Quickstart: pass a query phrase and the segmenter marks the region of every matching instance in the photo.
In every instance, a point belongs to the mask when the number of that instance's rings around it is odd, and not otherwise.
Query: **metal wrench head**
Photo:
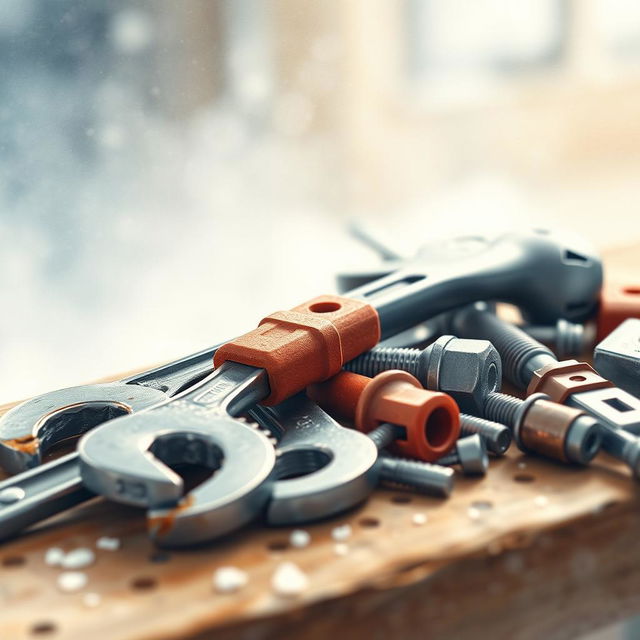
[[[266,522],[277,525],[287,525],[308,522],[335,515],[364,501],[377,484],[380,471],[377,448],[372,440],[362,433],[341,426],[303,393],[269,409],[257,407],[250,413],[262,424],[281,436],[278,446],[278,454],[274,474],[276,479],[266,514]]]
[[[42,457],[53,445],[65,439],[81,435],[99,424],[117,417],[136,412],[164,401],[168,398],[164,392],[147,387],[117,383],[87,385],[57,390],[30,399],[13,408],[0,418],[0,467],[13,474],[41,464]]]
[[[272,476],[275,459],[273,446],[261,431],[240,420],[198,411],[184,401],[175,401],[151,411],[118,418],[85,435],[78,446],[82,480],[91,490],[113,500],[148,508],[147,519],[150,536],[161,546],[186,546],[211,540],[238,528],[259,515],[271,494]],[[186,495],[182,478],[169,467],[180,463],[195,464],[214,469],[213,475]]]

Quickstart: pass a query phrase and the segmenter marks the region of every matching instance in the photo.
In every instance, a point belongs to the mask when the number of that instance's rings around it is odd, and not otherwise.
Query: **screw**
[[[383,450],[397,439],[403,435],[404,429],[389,423],[382,423],[371,431],[367,435],[376,445],[380,453],[379,460],[381,467],[381,480],[432,495],[448,497],[453,487],[453,472],[449,469],[444,469],[437,465],[407,459],[392,457]]]
[[[557,361],[552,351],[534,339],[518,327],[502,320],[493,314],[486,311],[480,306],[474,305],[463,309],[453,314],[450,320],[451,325],[457,334],[489,340],[495,346],[501,357],[505,375],[513,384],[522,389],[526,388],[534,372]]]
[[[477,434],[475,434],[458,440],[454,451],[439,459],[436,463],[443,466],[456,465],[460,465],[465,475],[485,475],[488,469],[489,463],[486,446],[483,439]]]
[[[497,455],[502,455],[506,452],[510,445],[512,440],[512,435],[510,429],[503,424],[482,418],[460,413],[460,433],[465,436],[469,436],[476,434],[482,437],[488,450]]]

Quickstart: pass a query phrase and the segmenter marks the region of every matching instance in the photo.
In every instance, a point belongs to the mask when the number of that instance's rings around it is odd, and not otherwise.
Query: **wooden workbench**
[[[146,536],[143,512],[97,499],[48,521],[18,539],[0,545],[0,640],[40,637],[98,639],[271,638],[423,638],[428,637],[567,638],[640,611],[640,493],[624,468],[600,456],[589,469],[578,469],[519,454],[514,448],[505,458],[493,461],[487,477],[477,480],[459,477],[452,498],[443,501],[400,491],[378,490],[361,508],[325,522],[305,527],[311,535],[311,545],[301,549],[288,545],[290,528],[270,528],[257,524],[220,542],[188,551],[165,552],[154,548]],[[44,552],[53,545],[68,549],[94,546],[97,538],[104,535],[120,538],[122,545],[118,551],[97,550],[97,561],[86,570],[90,584],[78,593],[62,593],[55,584],[61,569],[45,565]],[[287,560],[295,562],[309,577],[309,587],[297,597],[278,597],[270,586],[275,567]],[[211,581],[215,568],[229,565],[245,568],[249,575],[248,585],[235,594],[216,594]],[[334,526],[349,523],[354,533],[338,548],[331,535]],[[634,265],[636,248],[610,254],[617,267]],[[427,522],[419,525],[412,521],[415,514],[426,514]]]

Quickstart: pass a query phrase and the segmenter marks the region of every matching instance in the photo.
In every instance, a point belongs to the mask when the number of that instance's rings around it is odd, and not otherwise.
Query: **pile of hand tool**
[[[465,475],[485,475],[491,457],[504,455],[513,441],[519,449],[570,464],[587,465],[600,449],[621,460],[640,478],[640,321],[626,318],[640,316],[640,290],[615,284],[603,288],[601,259],[581,242],[538,229],[483,237],[457,237],[423,246],[411,260],[383,250],[381,267],[339,275],[339,295],[324,295],[262,319],[255,330],[178,361],[113,383],[89,385],[50,392],[17,405],[0,419],[0,466],[13,476],[0,483],[0,539],[10,538],[34,523],[95,496],[146,508],[149,534],[161,546],[184,546],[217,538],[259,518],[273,525],[302,524],[337,514],[363,502],[380,482],[442,498],[451,494],[456,468]],[[77,451],[44,463],[43,459],[55,445],[76,437]],[[207,469],[207,479],[186,491],[183,467]],[[523,319],[519,326],[503,320],[498,303],[516,305]],[[592,350],[597,336],[603,341],[595,348],[595,369],[576,357]],[[500,392],[503,379],[522,393],[520,397]]]

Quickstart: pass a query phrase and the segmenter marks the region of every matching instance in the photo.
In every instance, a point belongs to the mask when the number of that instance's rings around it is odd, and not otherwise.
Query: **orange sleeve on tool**
[[[380,324],[376,309],[361,301],[344,297],[327,295],[315,298],[290,310],[273,313],[262,320],[258,328],[220,347],[214,357],[214,366],[218,367],[227,360],[267,370],[271,394],[262,404],[275,405],[313,383],[325,380],[339,372],[344,363],[375,346],[380,338]]]
[[[640,285],[636,283],[605,282],[601,292],[597,324],[597,340],[599,341],[603,339],[625,320],[629,318],[640,318]]]

